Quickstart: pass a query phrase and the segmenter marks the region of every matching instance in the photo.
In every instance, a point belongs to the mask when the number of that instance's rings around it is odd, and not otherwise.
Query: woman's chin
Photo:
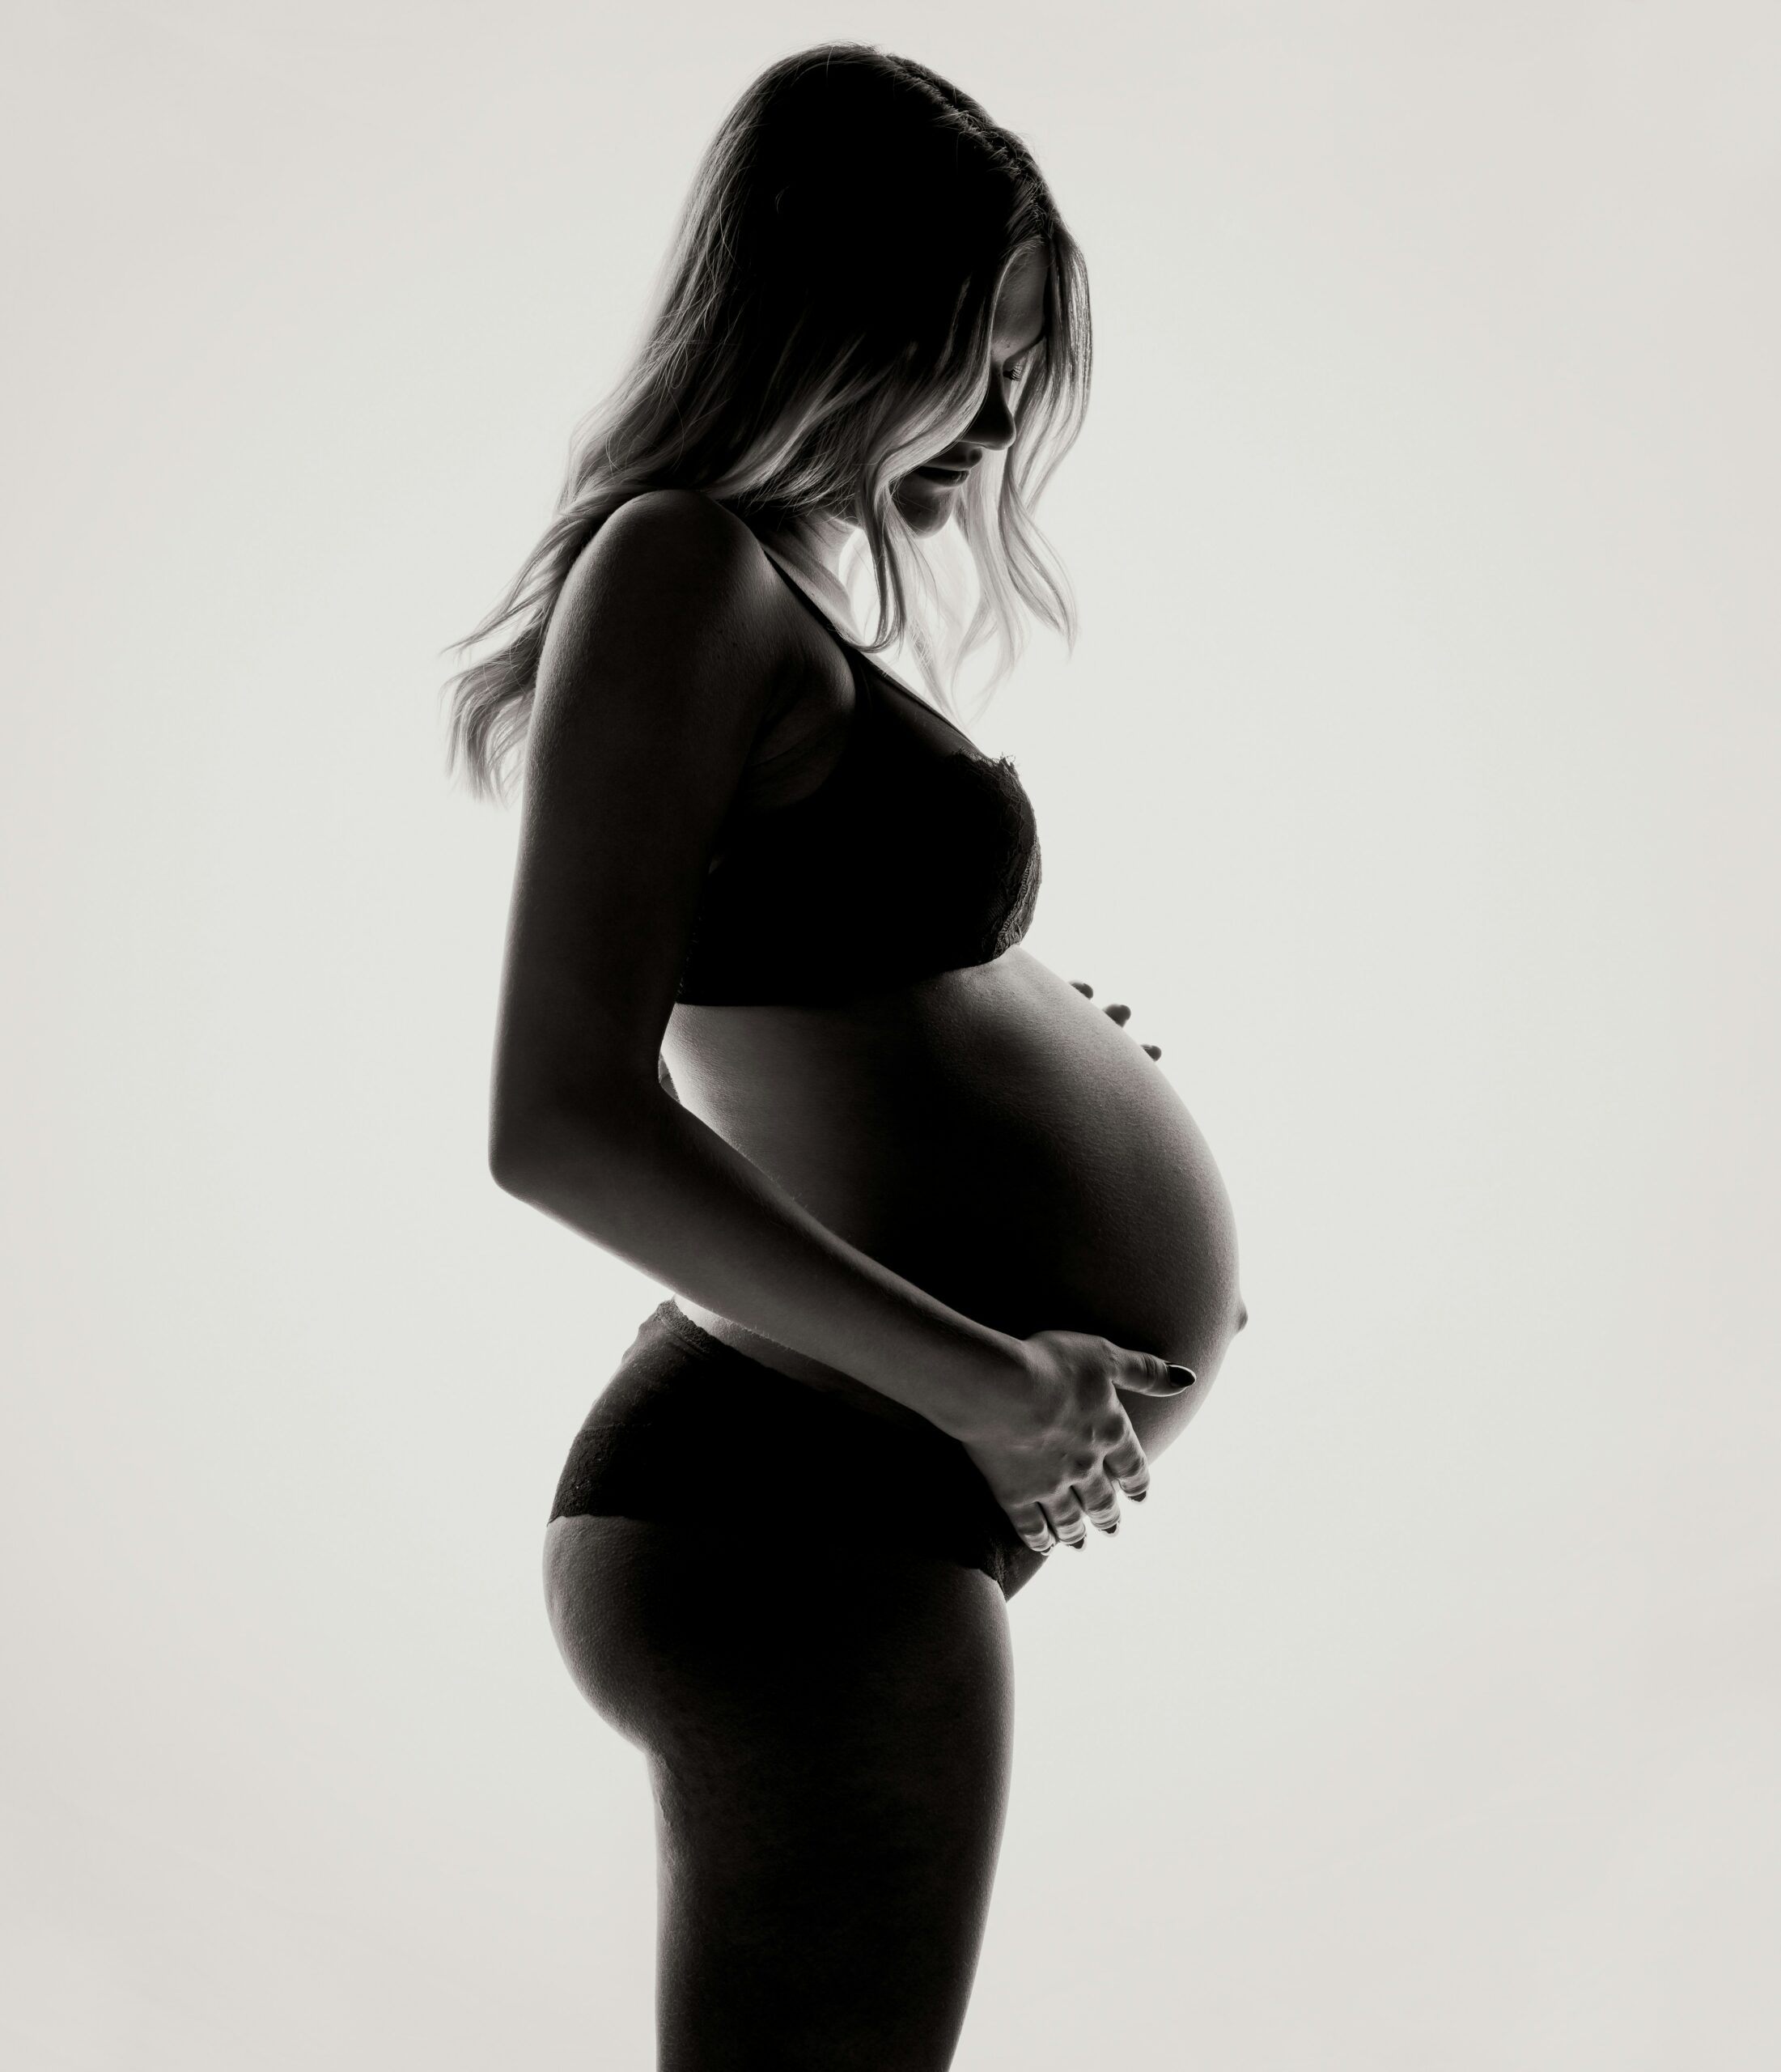
[[[918,535],[928,535],[939,531],[949,522],[953,515],[951,497],[932,498],[918,494],[897,495],[897,506],[910,530]]]

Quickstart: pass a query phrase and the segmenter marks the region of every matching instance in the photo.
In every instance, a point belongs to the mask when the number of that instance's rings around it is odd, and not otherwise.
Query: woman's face
[[[1043,333],[1048,261],[1041,250],[1028,247],[1014,257],[1003,276],[994,314],[989,379],[977,412],[964,431],[931,460],[899,478],[893,490],[893,500],[910,530],[924,534],[937,531],[951,519],[960,491],[988,451],[1009,446],[1016,430],[1011,407],[1021,377]]]

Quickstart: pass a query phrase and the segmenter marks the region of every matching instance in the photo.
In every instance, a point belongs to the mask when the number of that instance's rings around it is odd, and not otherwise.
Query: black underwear
[[[765,1366],[702,1330],[668,1300],[647,1318],[573,1441],[549,1516],[613,1516],[694,1524],[732,1536],[739,1545],[762,1541],[808,1545],[812,1552],[837,1544],[935,1556],[983,1571],[1007,1594],[1016,1569],[1023,1581],[1033,1560],[964,1449],[935,1428],[895,1423]]]

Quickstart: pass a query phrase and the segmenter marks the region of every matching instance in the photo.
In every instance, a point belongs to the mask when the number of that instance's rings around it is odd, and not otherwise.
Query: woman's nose
[[[986,396],[977,414],[962,435],[962,441],[988,448],[1003,448],[1011,444],[1016,427],[1000,380],[992,375]]]

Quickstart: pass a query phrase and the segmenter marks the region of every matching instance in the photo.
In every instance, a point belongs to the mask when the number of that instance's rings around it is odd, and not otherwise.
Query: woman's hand
[[[1130,1020],[1131,1008],[1124,1004],[1114,1003],[1104,1007],[1102,1012],[1118,1025],[1123,1027]],[[1073,988],[1088,999],[1093,999],[1093,987],[1087,982],[1069,981]],[[1152,1059],[1160,1059],[1161,1054],[1160,1047],[1143,1042],[1140,1047]]]
[[[1163,1397],[1177,1395],[1196,1380],[1192,1371],[1083,1332],[1045,1331],[1019,1342],[1024,1372],[1011,1387],[1005,1384],[989,1400],[994,1405],[960,1441],[1026,1545],[1044,1555],[1061,1541],[1081,1548],[1089,1523],[1109,1535],[1117,1529],[1119,1492],[1141,1501],[1148,1489],[1149,1465],[1116,1390]]]

